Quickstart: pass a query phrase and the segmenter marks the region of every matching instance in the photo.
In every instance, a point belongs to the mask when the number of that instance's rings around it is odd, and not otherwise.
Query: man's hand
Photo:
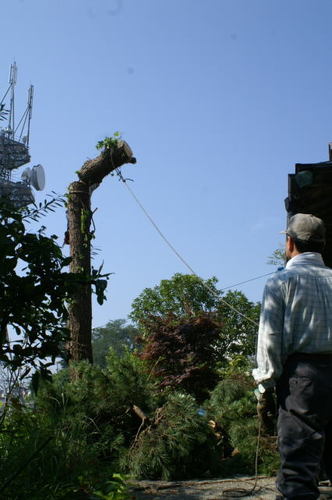
[[[274,435],[275,433],[276,404],[275,399],[274,388],[269,388],[271,389],[266,389],[264,393],[260,393],[259,391],[255,391],[256,396],[258,400],[257,405],[257,412],[261,425],[261,431],[263,435]]]

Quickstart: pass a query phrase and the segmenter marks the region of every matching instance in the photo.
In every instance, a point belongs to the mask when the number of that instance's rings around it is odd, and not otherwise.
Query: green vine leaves
[[[99,150],[110,150],[115,148],[119,146],[119,141],[123,140],[122,139],[120,131],[116,131],[113,135],[112,137],[106,137],[102,140],[98,141],[96,148]]]

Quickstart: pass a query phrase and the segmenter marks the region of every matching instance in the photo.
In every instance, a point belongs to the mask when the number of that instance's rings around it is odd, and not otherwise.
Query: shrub
[[[128,422],[122,416],[124,406],[119,405],[109,377],[99,368],[83,362],[72,365],[54,376],[52,382],[44,381],[32,405],[28,407],[15,400],[11,402],[4,419],[0,434],[0,475],[5,497],[11,500],[30,498],[35,500],[58,498],[93,498],[122,499],[127,497],[121,480],[112,478],[124,445],[127,429],[120,427]],[[136,434],[139,423],[135,414],[129,418],[137,419],[131,433]]]
[[[241,473],[244,474],[254,474],[258,431],[258,421],[256,408],[257,402],[254,393],[255,386],[251,377],[240,371],[229,371],[229,377],[221,381],[212,392],[210,400],[205,404],[209,415],[221,426],[230,438],[230,443],[234,449],[233,457],[223,462],[222,475],[227,476]],[[260,473],[274,475],[278,467],[279,460],[277,452],[276,441],[276,437],[261,436],[259,444],[258,465],[258,469]]]
[[[96,449],[87,442],[84,422],[76,420],[72,426],[65,425],[63,421],[54,427],[54,423],[45,412],[34,410],[15,403],[11,405],[5,417],[0,435],[0,447],[1,451],[0,470],[1,481],[0,492],[1,498],[13,500],[19,500],[26,498],[37,500],[64,498],[70,493],[70,498],[75,498],[74,493],[80,491],[81,499],[83,494],[88,495],[94,481],[103,480],[108,471],[100,469],[96,460]]]
[[[161,479],[166,480],[192,478],[201,476],[205,474],[216,473],[220,464],[220,452],[217,446],[217,440],[208,425],[207,419],[199,414],[198,407],[193,397],[183,393],[171,393],[163,407],[157,409],[153,418],[148,425],[136,438],[124,461],[124,465],[132,475],[138,478]]]

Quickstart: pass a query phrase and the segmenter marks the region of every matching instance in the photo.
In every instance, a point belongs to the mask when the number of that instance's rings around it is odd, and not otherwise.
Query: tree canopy
[[[249,355],[254,354],[258,320],[259,318],[260,304],[249,301],[241,291],[230,291],[224,295],[217,287],[218,279],[214,277],[204,280],[197,276],[177,273],[170,280],[163,280],[153,288],[146,288],[133,302],[130,317],[138,326],[142,339],[146,339],[154,332],[156,325],[164,321],[175,326],[185,323],[199,317],[203,314],[219,324],[218,335],[215,335],[215,348],[219,353],[220,359],[237,354]]]
[[[240,355],[246,358],[254,353],[258,317],[260,306],[249,301],[241,291],[229,291],[223,298],[222,291],[217,289],[217,279],[213,277],[205,281],[194,275],[175,274],[170,280],[161,280],[160,285],[146,289],[134,300],[130,317],[135,321],[140,332],[139,339],[142,345],[140,356],[151,364],[152,373],[160,378],[160,387],[178,387],[184,389],[202,402],[218,381],[218,367],[226,365],[229,360]]]
[[[112,348],[117,355],[121,356],[125,353],[126,349],[132,350],[135,346],[135,338],[138,334],[138,330],[132,325],[127,323],[126,319],[118,319],[107,322],[106,326],[94,328],[92,332],[92,341],[93,357],[94,363],[102,367],[106,367],[106,357],[110,347]]]
[[[218,349],[221,356],[225,356],[229,359],[237,355],[243,355],[245,356],[254,355],[256,347],[256,341],[260,310],[260,303],[253,303],[240,291],[230,291],[223,296],[223,300],[218,303],[218,316],[222,322],[221,333],[218,340]]]
[[[213,277],[209,279],[204,280],[195,275],[177,273],[170,279],[161,280],[160,284],[152,288],[146,288],[133,302],[130,317],[139,327],[143,335],[148,331],[147,325],[152,317],[168,318],[171,316],[181,321],[188,320],[203,312],[211,312],[216,310],[221,292],[216,288],[217,278]]]

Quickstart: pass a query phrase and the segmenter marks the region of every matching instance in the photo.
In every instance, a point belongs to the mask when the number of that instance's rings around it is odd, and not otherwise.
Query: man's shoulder
[[[267,280],[267,284],[271,284],[276,283],[280,281],[283,281],[289,277],[292,273],[290,273],[290,270],[285,267],[281,268],[277,268],[279,269]]]
[[[269,279],[267,282],[268,285],[273,286],[274,284],[278,284],[302,277],[309,277],[311,276],[315,278],[327,278],[332,279],[332,269],[324,265],[315,266],[305,265],[295,265],[287,267],[278,269]]]
[[[280,286],[282,283],[286,283],[295,279],[300,276],[308,276],[308,268],[303,266],[293,266],[289,267],[280,268],[267,280],[266,284],[267,288],[272,288],[276,286]],[[332,269],[331,271],[331,278],[332,276]],[[328,269],[330,268],[325,268]]]
[[[282,291],[281,290],[290,278],[290,274],[288,270],[285,268],[281,269],[280,269],[273,274],[266,282],[265,287],[265,294],[274,294],[279,293]]]

